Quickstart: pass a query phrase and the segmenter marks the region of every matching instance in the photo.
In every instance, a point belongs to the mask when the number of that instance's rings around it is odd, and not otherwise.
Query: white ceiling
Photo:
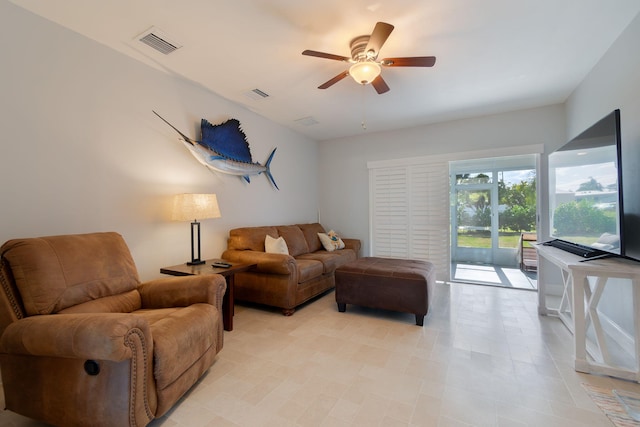
[[[317,140],[331,139],[363,133],[362,121],[366,121],[366,133],[564,102],[640,10],[640,1],[636,0],[291,0],[11,0],[15,4],[154,67],[184,77],[263,116]],[[381,50],[380,57],[437,56],[434,68],[384,68],[382,74],[391,90],[381,96],[370,86],[361,86],[348,77],[324,91],[316,87],[348,68],[346,63],[300,55],[305,48],[350,57],[349,41],[356,36],[370,34],[377,20],[391,23],[396,27]],[[137,36],[153,26],[183,47],[168,55],[160,54],[137,41]],[[255,100],[245,94],[255,88],[269,94],[268,98]],[[319,123],[304,126],[295,120],[311,117]]]

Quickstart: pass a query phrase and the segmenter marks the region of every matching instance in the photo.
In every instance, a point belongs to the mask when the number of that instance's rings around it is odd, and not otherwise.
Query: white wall
[[[363,254],[369,254],[369,191],[367,161],[400,159],[413,157],[496,149],[529,145],[544,144],[546,153],[565,142],[565,128],[564,107],[560,105],[551,106],[431,125],[383,133],[367,133],[354,137],[322,142],[319,148],[320,219],[325,227],[334,228],[346,237],[356,237],[363,240]]]
[[[621,138],[623,158],[622,165],[625,209],[629,209],[634,212],[640,212],[640,201],[637,186],[640,181],[640,52],[637,47],[637,43],[640,38],[640,15],[638,15],[574,92],[567,102],[567,129],[571,135],[575,135],[616,108],[620,108]],[[633,231],[640,240],[640,217],[627,216],[625,235]],[[635,245],[631,253],[636,256],[640,253],[640,245]]]
[[[1,0],[0,5],[0,53],[2,60],[0,75],[0,183],[0,243],[12,238],[112,230],[120,232],[128,242],[143,280],[159,276],[159,267],[184,262],[190,258],[190,223],[169,222],[171,195],[184,192],[215,192],[218,196],[223,218],[202,221],[203,244],[202,253],[204,258],[218,257],[224,249],[229,229],[237,226],[310,222],[317,220],[317,147],[316,143],[190,83],[158,71]],[[212,173],[198,163],[178,141],[175,132],[151,113],[156,110],[186,134],[198,139],[200,118],[216,123],[229,118],[239,119],[251,145],[254,161],[264,162],[272,149],[278,147],[272,165],[272,173],[281,190],[273,190],[264,176],[253,177],[251,184],[243,183],[240,178]]]
[[[631,191],[637,194],[640,181],[640,51],[637,46],[640,39],[640,15],[638,15],[625,30],[566,102],[567,122],[567,133],[571,138],[618,107],[621,113],[621,136],[624,158],[622,163],[625,167],[623,181],[624,192]],[[616,286],[608,286],[602,299],[600,307],[610,318],[628,332],[633,332],[632,318],[629,314],[631,309],[631,292],[628,284],[619,282]]]
[[[636,45],[640,37],[640,14],[629,25],[569,98],[566,103],[567,123],[567,131],[570,138],[575,136],[595,122],[617,108],[621,108],[621,118],[623,143],[640,144],[640,51]]]

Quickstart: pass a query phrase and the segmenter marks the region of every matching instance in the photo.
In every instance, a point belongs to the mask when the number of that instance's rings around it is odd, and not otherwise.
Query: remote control
[[[210,265],[215,268],[215,267],[222,268],[228,268],[232,266],[231,264],[224,262],[214,262]]]

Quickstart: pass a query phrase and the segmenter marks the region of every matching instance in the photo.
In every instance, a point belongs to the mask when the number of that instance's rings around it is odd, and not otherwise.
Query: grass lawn
[[[458,234],[458,247],[491,248],[491,236],[489,231],[482,231],[480,232],[476,231],[474,232],[467,232]],[[519,243],[520,233],[518,232],[501,232],[499,234],[499,247],[506,248],[517,248]]]

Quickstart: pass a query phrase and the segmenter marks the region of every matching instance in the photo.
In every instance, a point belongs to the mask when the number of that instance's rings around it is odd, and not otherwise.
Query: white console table
[[[547,283],[543,280],[538,279],[539,315],[557,315],[574,335],[575,369],[580,372],[602,374],[640,382],[640,288],[640,263],[621,258],[607,258],[584,261],[581,257],[553,247],[535,244],[539,259],[539,268],[543,259],[558,267],[562,276],[562,294],[559,305],[554,308],[547,306]],[[603,330],[597,306],[605,288],[611,278],[631,279],[631,295],[633,307],[633,328],[634,352],[631,366],[622,366],[614,360],[608,341]],[[589,340],[586,331],[593,326],[593,339]],[[593,278],[590,282],[589,277]]]

